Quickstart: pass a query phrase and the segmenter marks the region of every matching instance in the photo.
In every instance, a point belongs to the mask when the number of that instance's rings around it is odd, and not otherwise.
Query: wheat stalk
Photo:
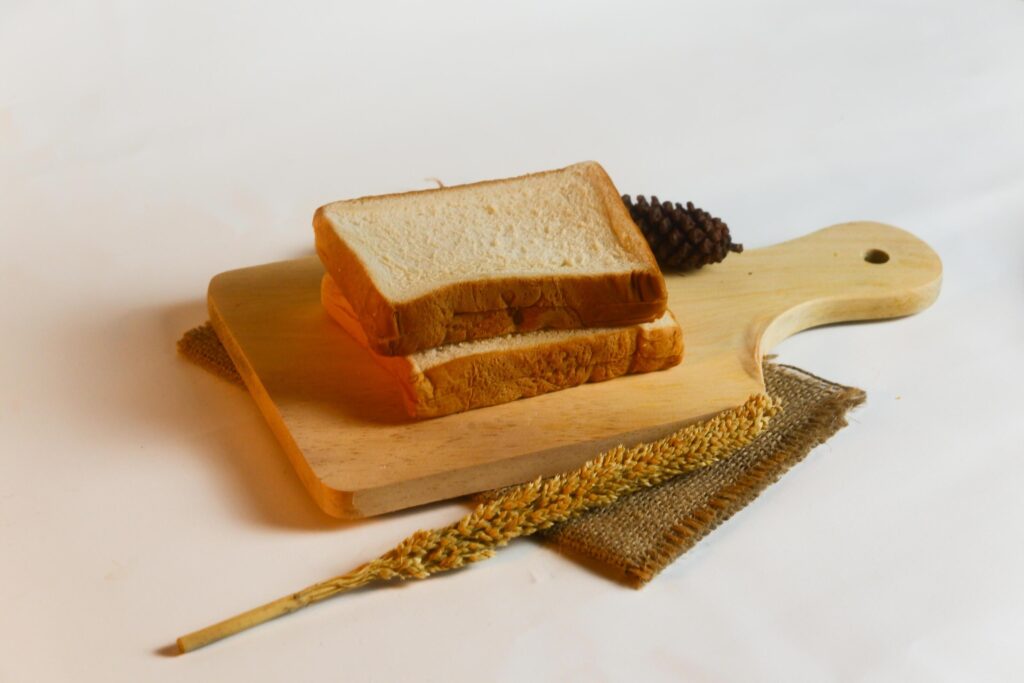
[[[177,639],[179,652],[188,652],[329,597],[378,581],[397,579],[421,579],[491,557],[497,549],[514,539],[541,531],[584,511],[607,505],[624,495],[659,484],[673,477],[711,464],[753,440],[779,410],[778,401],[766,395],[754,395],[741,406],[723,412],[702,423],[691,425],[661,440],[628,448],[619,445],[571,472],[504,489],[448,527],[417,531],[382,556],[348,573],[317,584]]]

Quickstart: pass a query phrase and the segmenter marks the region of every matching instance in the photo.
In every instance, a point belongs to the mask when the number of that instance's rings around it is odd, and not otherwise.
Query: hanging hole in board
[[[876,249],[871,249],[864,253],[864,260],[871,264],[883,264],[889,261],[890,257],[888,253],[882,250]]]

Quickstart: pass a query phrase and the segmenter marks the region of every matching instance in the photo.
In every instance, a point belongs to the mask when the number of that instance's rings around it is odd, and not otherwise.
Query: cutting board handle
[[[756,319],[754,332],[755,354],[759,357],[785,338],[810,327],[839,322],[899,317],[916,313],[928,307],[936,298],[940,289],[942,270],[941,260],[931,247],[907,231],[878,222],[850,222],[829,227],[787,242],[749,252],[749,257],[737,259],[734,267],[742,267],[760,277],[750,279],[756,286],[762,307],[767,300],[772,302]]]

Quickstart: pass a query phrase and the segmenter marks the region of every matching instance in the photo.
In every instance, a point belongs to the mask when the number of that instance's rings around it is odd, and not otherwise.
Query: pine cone
[[[743,246],[732,242],[728,226],[723,222],[689,202],[684,206],[678,203],[661,202],[653,195],[649,204],[644,195],[639,195],[635,204],[628,195],[623,195],[623,199],[633,219],[640,228],[658,262],[663,268],[681,271],[693,270],[706,265],[722,261],[729,252],[742,252]]]

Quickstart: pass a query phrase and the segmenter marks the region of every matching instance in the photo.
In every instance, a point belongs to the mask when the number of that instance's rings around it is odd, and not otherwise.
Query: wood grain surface
[[[682,364],[667,371],[625,377],[436,419],[412,420],[405,415],[398,390],[386,373],[321,310],[318,285],[324,269],[314,257],[224,272],[210,282],[208,301],[212,322],[256,401],[309,492],[326,513],[347,519],[370,516],[549,475],[573,468],[609,447],[660,438],[684,425],[737,405],[764,389],[760,360],[776,343],[803,329],[833,322],[889,318],[916,313],[934,302],[940,288],[941,262],[933,250],[910,233],[881,223],[859,222],[834,226],[775,246],[730,255],[724,262],[690,274],[667,276],[671,308],[683,327],[686,353]]]

